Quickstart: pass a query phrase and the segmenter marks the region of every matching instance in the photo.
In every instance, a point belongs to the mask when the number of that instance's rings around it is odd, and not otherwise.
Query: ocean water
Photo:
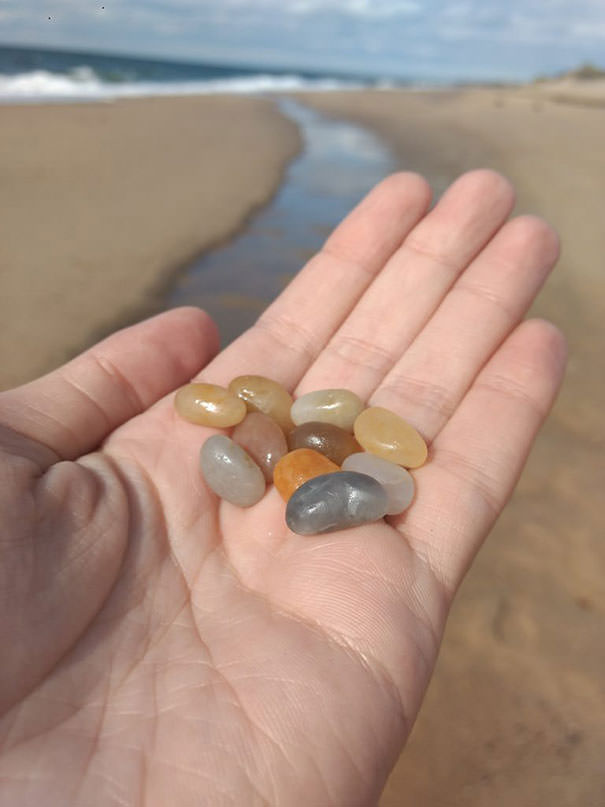
[[[338,75],[275,69],[269,70],[247,67],[190,63],[134,58],[118,55],[0,46],[0,103],[110,100],[120,98],[165,95],[183,95],[217,93],[255,93],[303,90],[307,89],[324,90],[351,88],[363,86],[383,86],[390,82]]]

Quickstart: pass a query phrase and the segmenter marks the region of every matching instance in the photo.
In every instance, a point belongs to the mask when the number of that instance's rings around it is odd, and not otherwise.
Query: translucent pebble
[[[240,507],[248,507],[259,501],[264,494],[266,485],[264,476],[260,468],[244,450],[231,439],[224,435],[216,434],[204,442],[200,454],[200,465],[203,476],[209,487],[220,497]]]
[[[294,399],[283,386],[274,380],[258,375],[243,375],[235,378],[229,383],[229,391],[244,401],[249,411],[259,411],[273,418],[280,426],[285,433],[291,430],[293,425],[290,415],[290,410]]]
[[[275,467],[273,477],[276,488],[284,500],[288,501],[294,491],[313,477],[340,470],[338,466],[322,454],[310,449],[302,448],[291,452],[282,457]]]
[[[330,423],[343,429],[351,431],[356,418],[363,409],[364,405],[360,398],[350,390],[344,389],[328,389],[310,392],[297,399],[292,406],[290,414],[292,419],[296,425],[312,421]]]
[[[427,445],[419,433],[409,424],[400,417],[391,411],[381,407],[370,407],[362,412],[355,421],[354,432],[359,443],[366,451],[379,456],[394,463],[410,468],[415,468],[423,465],[427,457]]]
[[[361,525],[375,521],[383,517],[387,510],[387,494],[380,484],[373,478],[364,474],[348,471],[342,471],[316,477],[302,485],[289,499],[286,509],[286,523],[292,531],[302,535],[318,534]]]
[[[373,454],[362,452],[349,455],[343,462],[342,469],[362,473],[372,477],[380,483],[387,493],[388,503],[387,515],[393,515],[403,512],[410,504],[414,495],[414,480],[408,471],[402,467]]]
[[[268,482],[273,481],[273,471],[276,464],[287,452],[288,448],[284,434],[279,425],[270,417],[260,412],[250,412],[241,423],[237,425],[232,434],[232,440],[243,448],[259,466]]]
[[[288,445],[291,451],[298,448],[310,448],[323,454],[340,466],[347,456],[355,452],[359,452],[361,448],[358,442],[351,433],[332,424],[315,421],[310,421],[302,424],[294,428],[288,435]]]
[[[191,422],[201,425],[223,428],[235,425],[243,420],[247,411],[244,402],[232,394],[228,390],[217,385],[205,383],[190,383],[177,391],[174,402],[177,413],[183,418]]]

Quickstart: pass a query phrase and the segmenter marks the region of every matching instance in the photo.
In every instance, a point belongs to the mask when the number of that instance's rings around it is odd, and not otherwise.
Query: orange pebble
[[[288,453],[279,460],[275,467],[273,477],[275,486],[284,500],[288,501],[292,494],[302,485],[309,480],[323,474],[335,472],[340,470],[339,466],[324,455],[311,449],[301,448]]]

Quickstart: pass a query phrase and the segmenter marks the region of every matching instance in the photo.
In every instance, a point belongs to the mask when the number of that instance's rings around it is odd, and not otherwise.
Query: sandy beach
[[[279,185],[285,165],[300,147],[296,126],[281,116],[271,102],[233,97],[145,99],[110,103],[36,106],[0,106],[0,209],[2,213],[0,315],[3,333],[0,343],[0,389],[13,386],[57,366],[96,338],[155,310],[166,282],[197,254],[233,234],[256,208],[265,203]]]
[[[605,163],[602,158],[605,106],[568,85],[563,95],[536,84],[528,88],[483,88],[427,92],[373,91],[305,95],[306,102],[331,115],[354,120],[374,129],[391,145],[402,168],[424,172],[438,192],[466,169],[489,166],[506,174],[518,188],[518,211],[537,213],[557,227],[563,241],[563,258],[532,312],[555,321],[566,333],[571,349],[570,371],[554,413],[542,433],[515,495],[464,583],[450,620],[437,670],[411,739],[386,788],[380,807],[601,807],[605,804],[604,639],[605,614],[603,492],[605,381],[602,368],[605,307]],[[287,162],[300,146],[295,127],[267,99],[217,98],[151,100],[80,106],[0,107],[0,194],[4,233],[0,242],[2,339],[0,343],[0,388],[24,381],[52,367],[110,328],[153,310],[171,275],[191,257],[232,234],[275,190]]]

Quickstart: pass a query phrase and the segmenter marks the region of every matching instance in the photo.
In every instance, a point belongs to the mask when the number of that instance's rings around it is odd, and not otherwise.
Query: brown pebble
[[[348,455],[362,451],[359,443],[351,433],[339,427],[329,423],[314,421],[301,424],[288,433],[288,445],[291,451],[300,448],[310,448],[323,454],[340,466]]]
[[[273,471],[276,464],[288,451],[286,439],[279,425],[270,417],[260,412],[250,412],[241,423],[237,425],[232,434],[233,441],[245,449],[246,451],[259,466],[268,482],[273,481]]]

